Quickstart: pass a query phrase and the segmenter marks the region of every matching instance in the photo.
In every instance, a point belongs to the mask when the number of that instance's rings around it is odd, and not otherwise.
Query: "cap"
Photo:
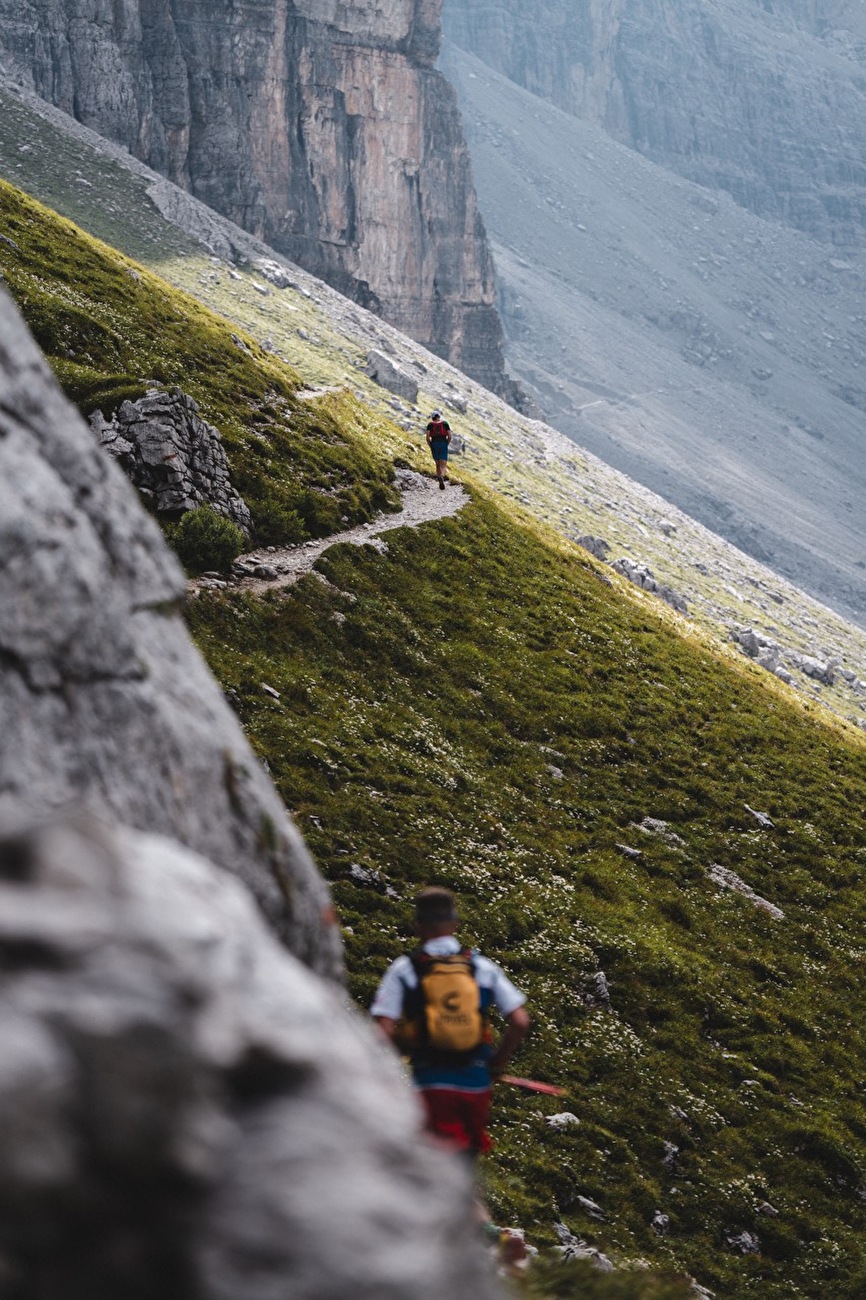
[[[441,419],[441,411],[435,410],[430,417],[433,420],[437,420]]]

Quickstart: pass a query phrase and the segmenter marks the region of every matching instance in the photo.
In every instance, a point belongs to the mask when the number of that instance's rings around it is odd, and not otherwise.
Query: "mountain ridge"
[[[489,0],[482,6],[462,0],[445,0],[444,23],[447,37],[520,86],[683,177],[732,196],[738,204],[760,215],[795,226],[813,237],[851,251],[866,241],[866,173],[863,132],[866,53],[866,22],[857,0],[688,0],[674,7],[663,0],[578,0],[568,7],[546,0]]]

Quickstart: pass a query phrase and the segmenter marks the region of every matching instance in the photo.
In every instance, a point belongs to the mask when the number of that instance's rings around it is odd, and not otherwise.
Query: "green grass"
[[[542,1101],[502,1088],[485,1180],[496,1219],[521,1225],[537,1243],[551,1242],[556,1218],[620,1259],[637,1257],[694,1274],[721,1296],[843,1295],[860,1268],[864,1227],[863,997],[866,751],[679,634],[653,611],[603,584],[592,566],[508,518],[481,496],[453,520],[390,534],[388,556],[350,546],[331,549],[308,578],[278,597],[202,596],[190,610],[192,628],[332,885],[344,924],[353,993],[366,1005],[385,965],[411,940],[411,893],[424,882],[442,883],[460,891],[467,937],[501,960],[529,993],[536,1025],[519,1070],[569,1087],[566,1101]],[[782,922],[707,880],[709,864],[725,864],[786,913]],[[601,968],[611,983],[611,1010],[585,1005],[586,981]],[[646,815],[667,820],[685,846],[668,845],[633,828]],[[352,862],[374,867],[399,897],[356,885],[349,875]],[[725,1240],[745,1230],[758,1233],[761,1255],[739,1256]],[[543,1116],[565,1107],[579,1114],[581,1126],[554,1133]],[[656,1209],[670,1215],[671,1233],[662,1239],[649,1227]],[[598,1201],[606,1222],[587,1218],[576,1197]],[[776,829],[762,831],[744,804],[771,814]],[[642,849],[638,861],[624,856],[617,843]]]
[[[329,534],[345,525],[360,523],[397,504],[390,458],[374,440],[367,415],[348,395],[333,394],[313,406],[298,398],[301,376],[199,304],[7,184],[0,181],[0,267],[8,287],[67,395],[85,415],[99,408],[108,417],[124,400],[142,396],[150,385],[179,386],[198,401],[203,416],[222,434],[234,484],[251,509],[257,544],[292,542]]]

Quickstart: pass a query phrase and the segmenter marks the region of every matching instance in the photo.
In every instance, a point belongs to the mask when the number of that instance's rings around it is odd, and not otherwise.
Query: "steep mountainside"
[[[332,545],[294,586],[268,592],[212,587],[189,602],[192,630],[331,884],[341,913],[354,994],[364,1003],[387,960],[410,940],[412,892],[423,879],[454,886],[462,896],[466,935],[504,962],[529,993],[537,1026],[523,1068],[569,1088],[566,1102],[503,1093],[498,1104],[497,1151],[482,1171],[497,1218],[526,1228],[538,1244],[583,1237],[632,1271],[599,1280],[591,1295],[648,1297],[640,1262],[691,1273],[724,1300],[860,1300],[864,1276],[863,1026],[853,1013],[864,984],[866,744],[859,732],[823,719],[771,675],[710,645],[688,623],[483,485],[457,461],[471,501],[450,518],[392,530],[374,546]],[[281,360],[147,272],[4,185],[4,273],[68,382],[119,380],[103,402],[108,412],[130,380],[195,386],[205,417],[226,418],[219,360],[237,354],[235,422],[226,440],[230,469],[246,474],[246,492],[325,495],[322,460],[336,487],[361,510],[368,476],[384,481],[383,460],[429,465],[424,447],[358,397],[302,389]],[[303,289],[261,293],[232,264],[207,260],[188,238],[174,244],[143,203],[135,237],[211,284],[265,301],[275,329],[284,315],[323,368],[349,347],[321,304],[302,317]],[[544,445],[563,479],[571,468],[555,436],[522,421],[535,493],[553,469],[534,463]],[[130,217],[111,208],[144,178],[105,164],[98,205],[108,222]],[[378,326],[405,368],[422,359],[421,350]],[[424,381],[445,387],[452,372],[425,360]],[[587,459],[587,492],[615,485]],[[304,458],[285,455],[285,440],[303,424]],[[578,1274],[547,1293],[561,1299],[581,1292]],[[471,441],[492,437],[473,412]],[[270,1074],[252,1092],[270,1102]],[[257,1164],[243,1185],[259,1188]],[[742,577],[767,573],[744,562]],[[470,388],[472,404],[493,400]]]
[[[445,65],[459,90],[473,152],[476,178],[495,249],[511,368],[559,428],[609,462],[653,488],[742,548],[863,624],[866,619],[866,465],[862,452],[865,403],[866,317],[863,310],[866,258],[862,252],[847,256],[778,222],[756,217],[724,195],[684,181],[614,141],[600,128],[560,111],[451,45]]]
[[[855,723],[866,713],[866,635],[801,590],[547,426],[528,420],[397,331],[282,259],[236,227],[42,100],[0,84],[0,164],[4,173],[94,234],[99,235],[217,311],[275,358],[289,360],[317,390],[344,387],[389,420],[376,425],[377,455],[354,460],[364,490],[343,479],[341,506],[350,523],[371,508],[370,487],[382,483],[382,454],[402,455],[417,450],[431,405],[441,405],[466,440],[465,463],[488,483],[570,539],[591,535],[608,543],[610,563],[632,564],[685,597],[691,623],[728,642],[732,656],[748,653],[765,669],[785,670],[806,702],[820,700]],[[290,426],[262,409],[260,385],[275,380],[268,365],[242,371],[243,411],[277,436],[266,444],[252,438],[243,450],[237,400],[228,400],[242,358],[229,343],[230,364],[195,369],[190,391],[200,397],[204,415],[222,430],[232,458],[241,451],[236,474],[276,456],[277,473],[248,491],[254,515],[276,494],[278,508],[302,506],[312,523],[325,508],[317,492],[336,485],[343,453],[303,436],[309,425],[295,406]],[[113,342],[102,331],[101,277],[88,274],[77,283],[89,328],[56,339],[54,362],[70,383],[77,343],[103,371],[90,375],[92,401],[135,383],[137,395],[159,355],[163,319],[126,339],[124,372],[118,381]],[[370,355],[389,357],[403,381],[418,386],[417,401],[393,394],[371,378]],[[30,238],[30,283],[38,288],[57,274],[50,243]],[[199,334],[199,325],[172,313],[171,336]],[[294,472],[315,475],[316,496],[304,498]],[[322,406],[340,398],[310,394],[317,418],[328,418]],[[0,240],[0,260],[13,268],[19,259]],[[170,364],[162,374],[177,383],[177,373]],[[84,403],[87,383],[73,392]],[[102,341],[94,352],[92,329]]]
[[[157,4],[136,0],[107,12],[83,0],[0,0],[0,59],[10,73],[278,249],[497,391],[514,396],[503,373],[501,329],[495,308],[493,273],[453,92],[433,65],[438,52],[440,0],[354,0],[349,5],[280,1]]]
[[[581,119],[600,125],[613,137],[692,180],[730,193],[738,203],[843,247],[862,247],[866,239],[866,82],[866,20],[860,0],[680,0],[579,0],[565,5],[556,0],[445,0],[444,20],[448,37],[518,84]]]

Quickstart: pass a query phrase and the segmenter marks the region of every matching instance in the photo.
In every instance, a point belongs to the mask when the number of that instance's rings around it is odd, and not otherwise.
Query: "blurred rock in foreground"
[[[460,1162],[419,1144],[414,1103],[393,1058],[336,993],[279,946],[239,883],[171,840],[81,820],[24,832],[0,832],[0,1295],[3,1300],[325,1300],[493,1300],[497,1292],[471,1230],[470,1182]]]

